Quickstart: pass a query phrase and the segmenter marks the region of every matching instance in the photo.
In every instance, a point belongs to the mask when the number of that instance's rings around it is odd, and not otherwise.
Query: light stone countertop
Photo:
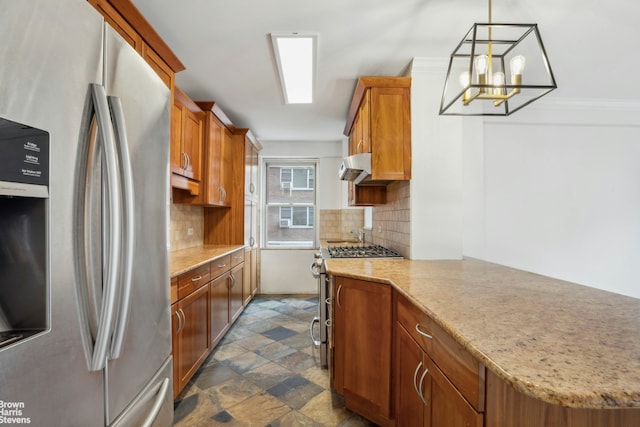
[[[206,245],[170,252],[170,277],[172,278],[220,257],[239,249],[243,248],[243,245]]]
[[[478,260],[468,258],[463,260],[433,261],[355,259],[326,259],[327,272],[331,274],[391,284],[422,309],[488,368],[524,394],[550,403],[579,408],[607,408],[640,407],[640,300]]]

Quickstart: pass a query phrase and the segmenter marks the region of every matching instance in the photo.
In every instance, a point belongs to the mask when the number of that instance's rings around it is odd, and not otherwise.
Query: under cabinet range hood
[[[356,184],[359,184],[366,179],[371,176],[371,153],[360,153],[343,158],[342,162],[339,169],[339,179],[347,181],[352,181]]]

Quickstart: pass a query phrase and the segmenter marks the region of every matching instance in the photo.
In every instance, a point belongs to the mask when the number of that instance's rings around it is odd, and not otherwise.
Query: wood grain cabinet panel
[[[172,175],[171,182],[173,187],[187,190],[193,197],[201,193],[200,183],[202,175],[202,164],[204,129],[204,112],[181,90],[176,86],[174,90],[174,101],[171,113],[171,142],[170,163]]]
[[[391,290],[389,285],[336,276],[335,281],[333,312],[334,346],[333,380],[335,390],[344,394],[346,407],[383,426],[393,426],[391,409]]]
[[[230,298],[230,290],[229,286],[230,274],[227,272],[214,279],[210,284],[211,310],[211,325],[212,347],[218,344],[224,335],[228,330],[230,326],[229,308]]]
[[[174,343],[173,341],[174,369],[176,382],[174,384],[174,399],[184,387],[202,364],[210,352],[210,307],[209,286],[203,286],[175,304],[172,315]]]
[[[407,77],[361,77],[357,82],[345,128],[345,135],[349,136],[349,155],[364,153],[371,153],[371,180],[365,184],[350,185],[349,204],[360,206],[374,205],[386,203],[386,185],[393,181],[411,179],[411,136],[410,89],[411,79]],[[361,191],[361,187],[372,187]]]

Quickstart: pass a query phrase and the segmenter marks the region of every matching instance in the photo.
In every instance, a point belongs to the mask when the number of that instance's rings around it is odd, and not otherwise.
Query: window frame
[[[318,220],[319,216],[318,204],[318,177],[320,162],[318,158],[310,158],[304,157],[294,158],[275,156],[271,157],[262,157],[261,162],[262,177],[265,184],[262,186],[261,211],[260,220],[262,224],[261,229],[261,249],[317,249],[319,240]],[[281,225],[280,220],[289,219],[290,226],[281,228],[302,229],[313,229],[312,240],[301,240],[299,245],[295,240],[280,243],[276,240],[269,241],[269,227],[274,225],[269,223],[269,214],[270,208],[280,208],[277,217],[279,226]],[[284,203],[278,202],[269,203],[269,171],[271,167],[281,167],[278,185],[281,191],[313,191],[313,202]],[[305,182],[307,187],[294,187],[294,169],[305,169],[312,168],[313,174],[308,171]],[[293,225],[293,211],[294,207],[304,208],[308,211],[306,225]],[[285,173],[285,177],[290,176],[291,184],[287,189],[282,186],[283,170],[289,170],[290,174]],[[282,208],[291,207],[291,218],[282,218]],[[308,213],[311,208],[314,214]]]

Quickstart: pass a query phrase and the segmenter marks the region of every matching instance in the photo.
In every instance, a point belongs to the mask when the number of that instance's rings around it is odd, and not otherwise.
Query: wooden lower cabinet
[[[229,311],[229,281],[230,275],[228,272],[213,280],[210,284],[211,312],[211,326],[212,348],[219,342],[230,327]]]
[[[241,248],[231,253],[219,257],[205,264],[172,278],[172,290],[178,300],[172,306],[172,353],[174,360],[174,398],[176,398],[202,363],[224,336],[232,324],[242,313],[244,306],[243,290],[245,277],[245,249]]]
[[[405,329],[402,325],[396,322],[396,427],[483,427],[483,414],[476,412]]]
[[[172,306],[172,326],[174,369],[174,398],[178,395],[209,354],[211,349],[210,326],[210,286],[204,285]]]
[[[389,285],[342,277],[336,277],[334,282],[332,327],[334,328],[334,362],[332,366],[333,384],[337,392],[344,395],[346,407],[382,426],[392,426],[391,408],[391,289]]]
[[[244,262],[235,267],[230,271],[229,292],[229,315],[232,324],[243,311],[243,301],[244,303],[243,294],[244,270]]]

